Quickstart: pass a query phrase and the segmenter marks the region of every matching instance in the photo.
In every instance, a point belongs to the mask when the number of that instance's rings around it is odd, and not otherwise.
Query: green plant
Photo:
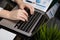
[[[45,25],[41,25],[39,30],[34,37],[34,40],[60,40],[60,30],[59,30],[57,25],[56,24],[53,28],[52,24],[49,28],[47,25],[48,24],[43,24]]]

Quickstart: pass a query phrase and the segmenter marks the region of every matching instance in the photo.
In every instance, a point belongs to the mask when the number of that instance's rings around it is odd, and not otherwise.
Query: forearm
[[[4,17],[8,18],[9,16],[9,11],[5,10],[1,10],[0,13],[0,17],[6,18]]]

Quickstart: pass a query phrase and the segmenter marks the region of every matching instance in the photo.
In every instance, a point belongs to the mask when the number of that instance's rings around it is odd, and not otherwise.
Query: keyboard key
[[[19,29],[23,31],[26,32],[28,32],[29,33],[35,24],[39,18],[41,14],[42,13],[36,12],[34,12],[34,15],[30,15],[27,22],[19,21],[16,26],[18,30]]]

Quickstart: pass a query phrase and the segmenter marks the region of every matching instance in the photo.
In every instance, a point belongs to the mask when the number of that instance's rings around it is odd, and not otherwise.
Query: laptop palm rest
[[[2,25],[6,27],[11,27],[11,28],[15,26],[18,21],[13,21],[5,19],[3,19],[0,21],[0,25]]]

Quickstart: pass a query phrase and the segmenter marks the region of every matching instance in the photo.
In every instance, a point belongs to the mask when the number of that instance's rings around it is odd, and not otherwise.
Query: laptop
[[[28,22],[24,22],[20,20],[18,21],[14,21],[6,19],[2,19],[0,22],[0,25],[5,26],[3,27],[7,28],[7,31],[9,29],[13,31],[17,32],[18,35],[18,33],[23,35],[29,37],[33,36],[36,32],[36,30],[38,30],[40,26],[37,25],[41,22],[42,15],[43,16],[44,15],[50,5],[52,1],[53,0],[40,0],[42,1],[38,0],[22,0],[26,3],[29,4],[35,8],[34,15],[30,15],[29,13],[30,13],[29,9],[25,8],[25,9],[28,13],[29,15]],[[19,8],[17,6],[13,8],[13,10]],[[47,2],[45,1],[49,1],[48,5],[47,6]],[[46,5],[43,5],[44,2]]]

